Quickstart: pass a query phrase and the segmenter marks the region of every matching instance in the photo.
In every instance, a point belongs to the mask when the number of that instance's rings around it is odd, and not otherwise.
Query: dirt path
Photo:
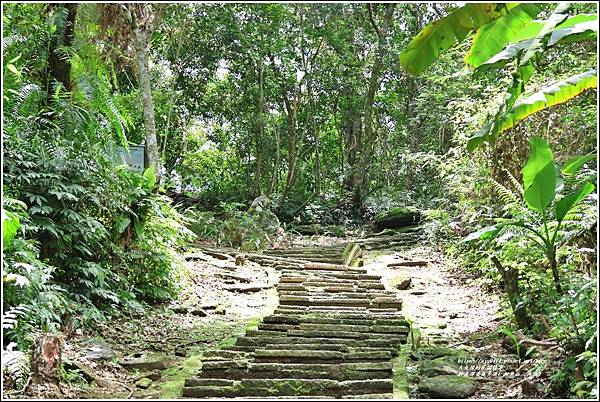
[[[466,277],[457,277],[458,269],[430,248],[418,247],[407,251],[381,255],[368,260],[366,266],[370,271],[381,275],[386,287],[397,292],[403,299],[403,313],[419,327],[425,341],[430,340],[439,343],[445,339],[448,343],[464,340],[464,335],[484,331],[493,332],[497,327],[500,302],[498,295],[483,292],[480,287]],[[433,261],[424,266],[411,266],[391,267],[387,265],[406,261]],[[394,287],[407,278],[412,282],[407,290],[398,290]]]
[[[409,393],[411,397],[424,397],[417,392],[419,382],[423,379],[422,366],[428,367],[432,359],[445,358],[439,352],[456,350],[470,357],[466,364],[456,366],[461,374],[467,372],[477,381],[477,390],[471,398],[517,398],[526,396],[521,386],[517,386],[524,379],[527,365],[517,361],[516,357],[502,348],[501,339],[497,332],[501,324],[501,304],[500,295],[484,291],[476,279],[443,258],[441,254],[428,247],[417,247],[400,252],[373,256],[367,260],[366,268],[372,273],[381,275],[386,288],[395,290],[403,300],[403,313],[418,329],[412,352],[408,354],[406,369],[409,379]],[[409,261],[429,261],[426,265],[393,267],[388,264]],[[410,279],[410,286],[404,290],[397,290],[397,285]]]

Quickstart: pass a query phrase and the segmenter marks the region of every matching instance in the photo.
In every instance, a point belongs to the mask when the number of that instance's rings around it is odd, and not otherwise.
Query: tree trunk
[[[46,334],[36,337],[31,359],[32,381],[35,384],[46,384],[51,383],[59,387],[61,375],[60,371],[62,354],[61,344],[60,339],[56,336]]]
[[[262,140],[264,136],[264,69],[262,61],[258,61],[257,65],[259,93],[258,100],[258,127],[256,139],[256,160],[255,183],[254,190],[256,198],[261,195],[262,157]]]
[[[551,269],[555,285],[556,292],[560,295],[562,295],[562,289],[558,270],[558,266],[556,258],[556,247],[553,247],[550,254],[548,258],[550,261]]]
[[[48,12],[57,12],[61,7],[67,10],[67,16],[64,29],[58,31],[63,35],[54,37],[50,44],[48,59],[47,92],[48,101],[50,99],[52,92],[50,89],[50,81],[53,79],[61,83],[68,92],[72,89],[70,77],[71,66],[69,59],[62,56],[58,51],[60,46],[69,47],[72,45],[74,37],[74,28],[77,11],[77,4],[73,3],[62,4],[58,3],[48,5]]]
[[[296,176],[295,167],[296,169],[296,146],[297,134],[296,129],[299,89],[296,87],[291,101],[286,99],[284,101],[287,111],[289,135],[288,167],[288,172],[284,189],[279,205],[280,210],[283,205],[288,194],[293,186]]]
[[[280,145],[280,138],[279,131],[276,124],[274,126],[275,146],[276,144],[275,160],[271,182],[269,189],[269,195],[275,192],[278,185],[279,179],[279,170],[281,146]]]
[[[146,134],[146,146],[149,166],[152,166],[156,169],[157,181],[159,183],[161,175],[157,140],[153,107],[153,100],[152,96],[148,62],[149,58],[148,53],[148,47],[150,31],[142,29],[136,19],[135,12],[132,12],[132,26],[135,51],[138,70],[138,77],[143,106],[143,115]]]
[[[320,197],[322,189],[321,188],[321,171],[320,148],[320,144],[318,131],[316,125],[316,110],[315,103],[312,90],[312,78],[313,77],[309,76],[307,85],[309,105],[310,115],[310,122],[311,132],[314,140],[315,148],[315,194]]]
[[[528,328],[531,324],[531,320],[527,314],[526,308],[521,299],[518,281],[518,271],[511,267],[507,268],[504,268],[496,256],[492,256],[491,259],[501,275],[503,280],[504,286],[508,296],[515,318],[518,327],[524,329]]]
[[[359,179],[356,185],[355,191],[354,206],[356,213],[362,209],[362,201],[368,189],[369,172],[376,139],[376,134],[373,129],[373,106],[375,96],[380,84],[380,78],[384,56],[385,56],[386,41],[389,29],[391,27],[395,4],[387,4],[382,27],[378,28],[371,14],[371,5],[367,5],[372,25],[378,36],[378,41],[376,55],[369,80],[369,84],[364,106],[364,122],[365,142],[362,150],[361,161],[359,165]]]

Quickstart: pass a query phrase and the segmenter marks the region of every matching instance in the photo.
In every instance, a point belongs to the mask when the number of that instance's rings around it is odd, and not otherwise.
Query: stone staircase
[[[406,342],[409,326],[401,314],[402,301],[391,292],[386,291],[379,276],[369,275],[365,269],[341,265],[317,263],[298,265],[281,264],[282,274],[277,286],[280,302],[274,313],[264,318],[257,328],[249,330],[237,340],[235,345],[225,349],[206,352],[203,358],[202,370],[194,377],[186,380],[182,396],[189,398],[233,398],[237,397],[284,398],[393,398],[393,368],[392,360],[401,344]]]

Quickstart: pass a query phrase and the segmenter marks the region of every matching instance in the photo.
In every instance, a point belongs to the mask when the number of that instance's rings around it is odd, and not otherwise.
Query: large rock
[[[422,361],[419,367],[419,373],[424,377],[433,377],[441,375],[459,375],[460,373],[458,369],[460,364],[457,364],[457,358],[449,356],[444,356],[432,360],[428,360]]]
[[[394,229],[414,225],[420,222],[421,218],[420,210],[410,207],[396,207],[375,216],[374,220],[375,226],[377,230],[390,229]]]
[[[133,357],[129,357],[120,362],[121,366],[127,369],[150,370],[162,370],[170,366],[173,360],[170,357],[159,354],[153,353],[152,354],[140,355],[134,355]]]
[[[427,394],[430,398],[453,399],[462,399],[470,397],[476,392],[477,388],[476,382],[468,377],[456,375],[440,375],[420,381],[418,389],[422,393]]]
[[[95,361],[100,361],[109,360],[115,357],[115,353],[112,349],[109,344],[102,340],[96,339],[90,339],[84,343],[84,354],[87,359]]]

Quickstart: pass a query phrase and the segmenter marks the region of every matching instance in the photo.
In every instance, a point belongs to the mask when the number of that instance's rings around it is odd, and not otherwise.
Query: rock
[[[444,356],[444,357],[437,358],[432,360],[424,360],[419,366],[419,373],[424,377],[433,377],[443,375],[459,375],[458,365],[455,357]]]
[[[248,210],[249,213],[255,212],[259,213],[263,211],[263,209],[267,208],[271,202],[269,198],[265,195],[262,195],[254,199],[251,205]]]
[[[155,381],[159,380],[162,376],[162,374],[160,370],[155,369],[150,372],[139,375],[135,378],[135,382],[145,378]]]
[[[409,294],[414,295],[423,295],[427,293],[424,291],[413,291]]]
[[[63,359],[62,363],[64,369],[72,371],[77,370],[81,373],[86,382],[90,383],[96,380],[96,377],[93,371],[88,367],[81,363],[67,359]]]
[[[396,207],[375,216],[374,221],[376,229],[380,231],[384,229],[391,229],[400,228],[418,223],[421,218],[421,214],[417,209],[409,207]]]
[[[235,256],[235,265],[238,266],[244,266],[245,264],[246,259],[246,255],[242,253],[240,253]]]
[[[421,353],[433,359],[446,356],[450,356],[459,358],[463,358],[467,359],[471,357],[470,353],[463,349],[453,348],[440,346],[436,346],[428,349],[422,349]]]
[[[468,377],[456,375],[440,375],[434,377],[428,378],[420,382],[418,387],[419,391],[426,394],[431,398],[454,399],[463,399],[471,396],[476,392],[477,388],[476,382]]]
[[[254,285],[246,285],[228,286],[224,288],[225,290],[233,292],[242,293],[253,293],[272,288],[272,285],[264,284],[256,284]]]
[[[449,319],[454,319],[458,318],[458,313],[452,313],[448,315]]]
[[[214,309],[214,314],[223,315],[225,315],[226,311],[224,307],[223,306],[219,306]]]
[[[172,308],[172,311],[177,314],[187,314],[188,310],[188,308],[183,306],[176,306]]]
[[[199,317],[203,317],[207,316],[207,312],[201,309],[191,309],[189,312],[191,315]]]
[[[112,349],[109,344],[102,340],[96,339],[90,339],[84,343],[84,353],[86,358],[90,360],[96,361],[100,361],[109,360],[115,357],[115,353]]]
[[[172,359],[170,357],[159,354],[149,354],[145,355],[134,355],[133,357],[129,357],[119,363],[121,366],[127,369],[150,370],[162,370],[168,367],[172,363]]]
[[[440,329],[445,329],[447,328],[447,324],[445,323],[441,323],[436,326]]]
[[[153,381],[149,378],[145,377],[146,378],[142,378],[135,382],[135,384],[138,388],[145,389],[149,388]]]
[[[395,286],[396,289],[401,290],[405,290],[411,287],[412,283],[412,279],[410,278],[402,278],[399,283],[398,282]]]

